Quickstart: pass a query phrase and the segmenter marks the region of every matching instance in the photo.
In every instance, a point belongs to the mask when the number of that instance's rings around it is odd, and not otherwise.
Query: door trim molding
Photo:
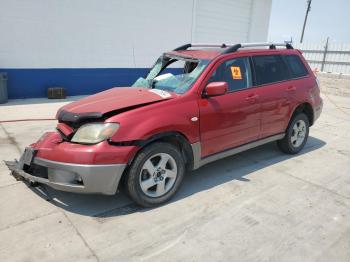
[[[272,142],[278,140],[283,139],[285,135],[285,133],[280,133],[282,134],[279,134],[268,137],[251,142],[240,146],[229,149],[226,150],[203,158],[201,158],[201,144],[202,143],[198,142],[191,144],[193,155],[193,168],[194,170],[199,168],[202,166],[220,159],[237,154],[244,151],[257,147],[264,144]]]

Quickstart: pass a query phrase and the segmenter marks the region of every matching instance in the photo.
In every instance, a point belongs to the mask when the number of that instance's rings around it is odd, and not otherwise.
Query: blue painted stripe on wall
[[[0,72],[6,72],[8,75],[8,83],[7,83],[9,99],[47,97],[47,88],[56,86],[64,87],[68,96],[77,95],[92,94],[117,86],[130,86],[139,77],[144,77],[150,69],[144,68],[90,68],[86,69],[81,68],[73,69],[0,69]]]

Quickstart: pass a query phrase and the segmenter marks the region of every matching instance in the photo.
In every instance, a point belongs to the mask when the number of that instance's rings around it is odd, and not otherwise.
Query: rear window
[[[280,55],[268,55],[264,56],[253,56],[252,58],[256,75],[256,79],[257,85],[261,85],[286,80],[290,77],[288,68],[286,64]]]
[[[297,78],[305,76],[309,73],[308,72],[305,66],[301,60],[297,55],[285,55],[284,58],[290,69],[292,79],[293,78]]]

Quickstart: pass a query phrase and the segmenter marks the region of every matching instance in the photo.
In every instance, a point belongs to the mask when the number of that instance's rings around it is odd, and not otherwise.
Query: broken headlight
[[[80,127],[76,132],[72,138],[71,141],[76,143],[89,144],[95,144],[105,140],[111,137],[117,131],[119,127],[119,123],[89,123]]]

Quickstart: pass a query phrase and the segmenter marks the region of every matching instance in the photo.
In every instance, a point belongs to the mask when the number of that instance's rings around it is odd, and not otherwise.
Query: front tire
[[[300,113],[294,117],[288,126],[285,137],[277,142],[278,145],[281,151],[288,154],[296,154],[302,150],[306,143],[308,138],[309,132],[309,122],[308,118],[304,113]]]
[[[150,207],[162,204],[168,201],[176,192],[180,186],[185,172],[185,165],[181,154],[178,148],[171,144],[160,142],[156,142],[144,148],[136,157],[131,165],[126,178],[126,188],[129,195],[136,203],[144,207]]]

